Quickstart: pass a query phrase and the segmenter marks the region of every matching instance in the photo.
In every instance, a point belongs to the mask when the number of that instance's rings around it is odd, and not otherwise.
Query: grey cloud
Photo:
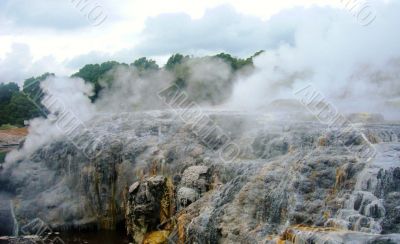
[[[0,60],[0,83],[15,82],[21,84],[23,80],[30,77],[35,76],[42,74],[46,72],[50,72],[62,75],[69,73],[69,72],[51,56],[42,57],[42,58],[38,60],[34,60],[31,54],[29,46],[25,44],[21,43],[14,43],[10,52],[8,52],[4,58]]]
[[[79,10],[75,9],[69,1],[56,1],[34,0],[27,1],[19,0],[3,0],[0,4],[1,15],[6,19],[13,24],[13,27],[20,27],[25,28],[29,27],[40,28],[68,29],[72,29],[88,25],[87,24],[84,18],[80,15]]]
[[[88,12],[96,6],[101,6],[96,11],[104,11],[104,14],[107,14],[107,21],[109,21],[113,9],[109,9],[108,6],[104,6],[95,0],[75,0],[77,1],[67,0],[56,1],[48,0],[0,0],[0,20],[3,22],[0,25],[3,33],[11,33],[15,32],[15,29],[38,29],[42,28],[46,29],[63,30],[72,30],[90,26],[91,24],[87,17]],[[79,8],[75,6],[81,1]],[[86,5],[87,7],[82,10],[82,6]],[[94,16],[98,12],[91,14]]]
[[[145,28],[141,35],[141,42],[135,47],[121,50],[115,53],[106,53],[99,51],[94,51],[86,54],[80,55],[66,62],[69,68],[77,69],[88,63],[97,63],[109,60],[114,60],[129,63],[142,56],[152,57],[157,56],[167,56],[177,52],[196,55],[213,54],[220,52],[227,52],[244,57],[248,56],[262,49],[266,50],[277,48],[283,44],[290,45],[294,45],[297,31],[302,22],[309,19],[321,21],[328,18],[333,18],[337,12],[329,8],[294,8],[283,11],[278,14],[273,16],[269,20],[264,21],[259,18],[245,15],[238,13],[228,5],[224,5],[213,9],[209,9],[201,19],[191,19],[189,15],[181,13],[167,14],[163,14],[150,18],[146,22]]]
[[[192,19],[186,14],[181,13],[169,14],[164,14],[148,19],[142,35],[144,39],[135,49],[139,55],[163,55],[178,52],[189,53],[200,50],[209,51],[224,51],[240,55],[246,55],[261,49],[274,48],[283,43],[291,44],[293,41],[293,35],[296,24],[288,22],[285,18],[274,18],[269,21],[263,21],[258,18],[237,13],[232,7],[225,5],[216,8],[207,10],[204,16],[199,19]],[[286,14],[295,14],[295,10],[291,13]]]
[[[77,70],[87,64],[99,63],[108,61],[113,60],[123,63],[131,63],[138,58],[141,57],[134,48],[123,49],[118,51],[114,53],[109,53],[98,51],[91,51],[91,52],[76,56],[70,59],[64,61],[65,65],[69,68]],[[146,55],[142,55],[150,58],[153,56]]]
[[[82,67],[87,64],[99,63],[111,60],[112,59],[110,55],[110,54],[105,53],[97,51],[93,51],[88,53],[76,56],[70,59],[64,61],[65,65],[69,68],[76,70],[80,69]]]

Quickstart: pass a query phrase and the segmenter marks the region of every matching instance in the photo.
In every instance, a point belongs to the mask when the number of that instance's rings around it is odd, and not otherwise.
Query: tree
[[[71,76],[74,77],[78,77],[82,78],[86,82],[93,84],[94,88],[94,94],[91,98],[92,101],[95,101],[103,87],[100,83],[100,81],[104,76],[107,72],[116,67],[119,65],[127,65],[125,64],[121,64],[115,61],[109,61],[101,64],[90,64],[86,65],[82,68],[76,73]]]
[[[28,99],[26,95],[20,92],[15,92],[13,95],[11,100],[7,107],[5,108],[9,115],[7,123],[15,125],[22,126],[24,125],[24,121],[27,120],[37,117],[41,116],[41,110],[38,106],[38,105],[32,102],[32,100]]]
[[[184,56],[178,53],[171,56],[164,67],[167,70],[173,73],[175,77],[174,84],[175,84],[179,87],[182,88],[186,87],[188,78],[190,73],[190,68],[187,64],[187,63],[190,59],[190,57],[188,56]]]
[[[5,152],[1,152],[0,150],[0,164],[4,163],[5,162],[5,158],[7,153]]]
[[[45,108],[41,103],[41,99],[43,98],[44,94],[40,86],[40,83],[50,77],[55,75],[50,73],[46,73],[40,76],[28,78],[24,81],[24,85],[21,92],[18,85],[14,83],[4,84],[0,84],[0,125],[6,124],[10,124],[14,125],[23,126],[25,121],[42,115],[42,110],[45,110]]]
[[[19,91],[19,88],[17,84],[15,83],[10,83],[6,84],[0,84],[0,104],[2,104],[9,103],[9,102],[11,98],[13,93]]]
[[[40,116],[40,109],[36,106],[34,102],[28,98],[26,94],[20,91],[18,85],[14,83],[10,83],[5,85],[3,84],[0,85],[1,102],[0,103],[0,125],[7,124],[22,126],[24,125],[24,121]]]
[[[253,58],[260,55],[266,51],[263,50],[261,50],[257,52],[252,56],[250,57]]]
[[[189,59],[189,56],[184,56],[178,53],[171,56],[168,60],[165,66],[165,69],[168,70],[172,71],[173,70],[179,65],[183,63]]]
[[[43,91],[40,86],[41,82],[45,80],[50,77],[54,77],[56,76],[52,73],[46,73],[42,75],[37,77],[32,77],[25,80],[23,86],[23,93],[27,95],[32,101],[41,106],[41,101],[44,95]]]
[[[1,113],[0,120],[0,125],[8,123],[9,121],[10,112],[12,112],[13,111],[9,111],[8,106],[11,100],[14,93],[19,92],[19,88],[17,84],[15,83],[9,83],[7,84],[0,84],[0,115]]]
[[[134,61],[131,65],[132,66],[136,67],[139,71],[156,70],[160,69],[159,68],[159,67],[155,61],[150,59],[147,59],[145,56]]]
[[[261,50],[250,57],[245,59],[238,58],[226,53],[221,53],[213,56],[201,57],[197,58],[183,55],[178,53],[171,56],[163,68],[174,75],[175,79],[173,83],[191,93],[196,101],[205,102],[212,104],[218,104],[226,98],[224,95],[229,93],[233,85],[234,78],[240,73],[240,75],[247,75],[253,72],[253,58],[265,52]],[[40,86],[41,82],[55,74],[47,73],[40,76],[28,78],[24,81],[22,92],[16,83],[0,84],[0,124],[6,124],[23,125],[23,120],[28,120],[41,115],[41,109],[46,113],[46,108],[40,104],[44,94]],[[94,95],[90,97],[93,102],[96,100],[101,90],[113,84],[115,77],[115,73],[109,72],[121,65],[129,68],[129,65],[114,61],[110,61],[99,64],[88,64],[83,67],[71,77],[80,77],[88,83],[92,84],[94,88]],[[230,66],[232,72],[229,72],[229,77],[220,77],[218,70],[204,78],[199,78],[193,79],[197,67],[205,62],[209,62],[210,59],[216,59],[221,60]],[[129,64],[139,70],[139,75],[146,74],[147,71],[158,71],[160,68],[155,61],[144,57],[142,57]],[[207,69],[201,72],[208,73]]]
[[[223,53],[221,53],[214,56],[213,57],[219,58],[223,60],[225,62],[230,65],[233,71],[236,71],[244,67],[249,65],[253,65],[252,57],[246,59],[242,59],[233,57],[229,54]]]

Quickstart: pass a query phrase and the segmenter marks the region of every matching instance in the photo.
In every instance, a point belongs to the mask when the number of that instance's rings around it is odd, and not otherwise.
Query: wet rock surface
[[[11,236],[15,234],[16,234],[16,226],[15,219],[14,219],[12,206],[11,199],[8,193],[0,192],[0,224],[1,222],[0,229],[0,236]]]
[[[399,238],[400,202],[399,182],[400,170],[400,125],[387,123],[373,124],[356,124],[356,130],[344,133],[338,128],[329,128],[314,121],[276,121],[262,115],[221,112],[208,112],[209,116],[229,135],[229,140],[240,148],[240,153],[230,161],[224,160],[220,152],[223,142],[218,135],[208,134],[216,141],[221,142],[208,147],[203,138],[192,132],[193,125],[185,124],[175,113],[154,111],[143,113],[100,116],[91,122],[91,132],[101,138],[101,149],[90,152],[91,157],[79,150],[69,140],[61,140],[48,145],[20,160],[7,163],[1,173],[1,189],[11,195],[14,203],[15,216],[20,226],[35,218],[40,218],[54,228],[86,228],[113,229],[120,223],[126,223],[126,228],[136,243],[151,243],[151,239],[184,243],[264,243],[282,241],[301,243],[347,243],[350,239],[356,243],[398,243]],[[371,159],[360,157],[360,151],[372,145],[377,154]],[[90,140],[91,135],[86,132],[77,135],[78,140]],[[367,144],[361,135],[374,144]]]
[[[170,199],[171,189],[168,188],[167,178],[163,176],[154,176],[143,179],[139,182],[135,182],[129,189],[128,202],[127,201],[126,218],[128,233],[132,235],[135,243],[143,243],[146,239],[146,233],[157,231],[161,228],[161,223],[166,221],[171,217],[170,210]]]
[[[181,178],[178,188],[177,196],[178,204],[178,210],[186,207],[197,200],[206,192],[210,189],[211,181],[211,171],[209,167],[202,165],[197,166],[191,166],[184,171]]]

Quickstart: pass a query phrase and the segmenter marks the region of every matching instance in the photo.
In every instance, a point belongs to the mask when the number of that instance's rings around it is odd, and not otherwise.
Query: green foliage
[[[7,84],[0,84],[0,116],[0,125],[13,122],[10,120],[10,116],[12,116],[14,111],[10,110],[9,106],[14,95],[15,94],[19,93],[19,87],[17,86],[15,87],[16,83],[11,83]]]
[[[37,117],[41,115],[40,109],[30,100],[28,99],[26,95],[20,92],[15,92],[12,97],[9,104],[5,105],[0,108],[0,112],[5,115],[0,118],[0,124],[10,124],[20,126],[24,126],[24,121]]]
[[[19,127],[9,124],[4,124],[0,126],[0,130],[6,130],[18,128]]]
[[[192,58],[188,56],[184,56],[178,53],[171,56],[164,67],[166,70],[170,71],[174,74],[175,78],[174,83],[182,89],[186,89],[188,86],[189,78],[192,72],[191,68],[192,69],[200,62],[207,62],[207,59],[214,58],[219,59],[229,65],[232,71],[232,76],[228,78],[229,80],[227,81],[215,79],[216,84],[210,84],[206,85],[206,83],[201,85],[201,81],[197,82],[196,88],[191,88],[198,91],[198,96],[203,98],[200,100],[205,100],[210,97],[209,102],[212,104],[217,104],[217,103],[226,98],[221,95],[221,92],[216,92],[216,87],[225,86],[227,92],[229,92],[233,85],[233,79],[236,72],[240,71],[248,66],[247,72],[251,72],[251,68],[253,68],[253,58],[259,55],[264,51],[259,51],[252,56],[248,58],[244,59],[236,58],[229,54],[223,53],[218,54],[210,57],[196,58]]]
[[[253,62],[253,58],[265,51],[259,51],[250,57],[245,59],[238,58],[226,53],[222,53],[209,57],[197,58],[182,55],[178,53],[171,56],[163,68],[173,74],[175,78],[174,83],[182,89],[187,90],[194,100],[198,102],[207,102],[210,104],[219,104],[225,99],[230,92],[233,86],[233,80],[237,72],[241,72],[242,75],[252,72]],[[24,81],[23,88],[20,92],[18,85],[14,83],[0,84],[0,126],[5,124],[4,128],[8,127],[7,123],[11,125],[23,126],[24,120],[28,120],[41,115],[41,110],[47,111],[40,102],[44,95],[40,85],[42,81],[55,74],[46,73],[37,77],[32,77]],[[101,90],[111,85],[114,80],[114,75],[110,71],[119,66],[124,66],[129,67],[127,64],[111,61],[98,64],[88,64],[83,67],[71,77],[79,77],[94,86],[94,94],[91,98],[92,102],[96,100]],[[207,77],[193,80],[194,68],[199,65],[204,65],[204,62],[209,62],[210,59],[219,59],[229,65],[232,71],[230,75],[210,73]],[[139,70],[139,75],[144,74],[148,71],[153,71],[161,69],[155,61],[142,56],[129,65]]]
[[[7,153],[5,152],[0,152],[0,164],[4,163],[5,159]]]
[[[9,102],[11,99],[13,93],[19,91],[19,88],[17,84],[15,83],[10,83],[6,84],[0,84],[0,104],[2,104],[9,103]]]
[[[86,65],[82,68],[76,73],[71,76],[74,77],[79,77],[85,80],[86,81],[94,84],[95,83],[106,73],[113,68],[121,64],[115,61],[109,61],[101,64],[90,64]]]
[[[176,65],[176,66],[173,72],[176,78],[174,82],[177,86],[181,88],[185,88],[187,85],[188,80],[190,75],[190,68],[188,64],[186,63],[181,63],[183,64]]]
[[[178,66],[182,64],[190,58],[189,56],[184,56],[178,53],[171,56],[168,60],[165,66],[165,69],[171,71],[172,71]]]
[[[42,114],[41,110],[44,109],[40,102],[44,95],[42,90],[40,87],[40,83],[49,77],[55,74],[46,73],[38,77],[32,77],[24,81],[24,86],[22,91],[20,91],[18,85],[14,83],[0,84],[0,125],[8,124],[20,126],[24,126],[24,121],[37,117],[41,116]]]
[[[29,98],[30,99],[38,105],[41,106],[41,101],[44,95],[44,94],[40,86],[41,82],[45,80],[50,77],[56,76],[52,73],[46,73],[42,75],[37,77],[32,77],[28,79],[25,80],[23,86],[23,93],[25,93]]]
[[[260,55],[261,54],[265,52],[264,50],[261,50],[257,52],[250,58],[253,58]]]
[[[110,61],[100,64],[90,64],[86,65],[82,68],[76,73],[71,76],[74,77],[79,77],[86,81],[86,82],[91,83],[94,87],[94,94],[91,98],[92,102],[96,100],[99,94],[102,89],[102,85],[100,84],[100,80],[104,77],[106,73],[119,65],[127,65],[125,64],[121,64],[115,61]]]
[[[225,62],[230,65],[233,71],[236,71],[246,66],[253,65],[252,57],[245,59],[241,59],[233,57],[229,54],[223,53],[221,53],[214,56],[213,57],[219,58],[223,60]]]
[[[171,56],[164,67],[166,70],[170,71],[175,75],[175,79],[174,83],[179,87],[184,89],[187,85],[187,81],[190,74],[190,69],[187,63],[190,59],[190,57],[188,56],[184,56],[178,53]]]
[[[156,70],[160,69],[159,68],[159,67],[155,61],[150,59],[147,59],[145,56],[134,61],[131,65],[132,66],[136,67],[139,71]]]

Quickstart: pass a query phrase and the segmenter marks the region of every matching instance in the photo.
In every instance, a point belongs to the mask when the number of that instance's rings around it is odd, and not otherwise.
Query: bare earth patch
[[[9,151],[18,146],[21,141],[25,138],[28,133],[28,132],[27,128],[11,128],[13,129],[0,130],[0,152],[5,152]]]

